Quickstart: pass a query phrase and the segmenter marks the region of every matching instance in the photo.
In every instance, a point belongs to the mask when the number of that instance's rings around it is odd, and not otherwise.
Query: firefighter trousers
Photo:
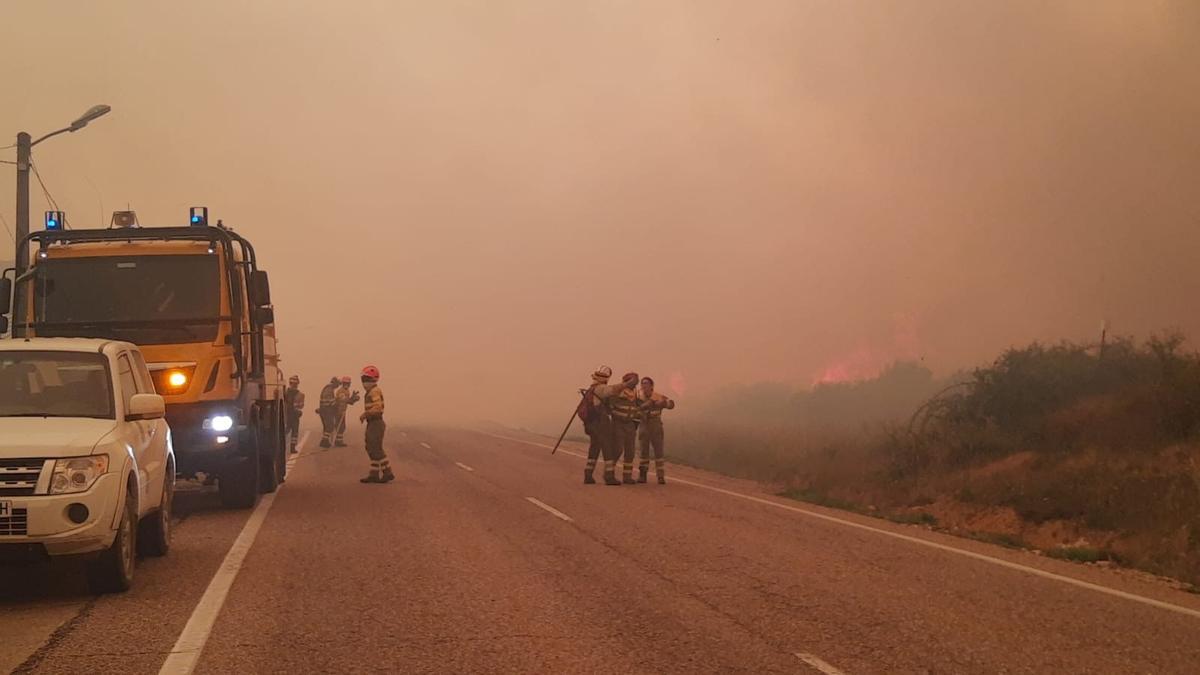
[[[390,463],[384,450],[383,443],[386,427],[384,420],[380,418],[368,418],[366,422],[365,437],[365,448],[370,460],[372,474],[391,474]]]
[[[585,430],[589,437],[589,443],[587,461],[585,472],[589,475],[593,474],[598,459],[602,457],[605,463],[604,469],[606,473],[614,473],[616,456],[614,450],[612,434],[613,430],[613,421],[606,415],[601,415],[586,425]]]
[[[615,448],[614,457],[621,456],[623,461],[623,474],[627,479],[632,476],[634,457],[635,459],[638,422],[614,419],[613,424],[614,430],[613,435]]]
[[[648,471],[650,460],[651,451],[653,451],[656,473],[660,477],[665,476],[664,443],[664,433],[662,421],[658,418],[651,418],[644,421],[641,426],[639,436],[640,452],[639,471]]]
[[[291,410],[287,412],[285,420],[285,427],[289,440],[289,447],[295,450],[298,440],[300,421],[302,413],[298,410]]]
[[[325,407],[319,409],[323,430],[322,441],[322,445],[327,446],[332,443],[338,420],[335,407]]]
[[[344,444],[344,440],[346,428],[346,421],[347,409],[335,410],[336,427],[335,430],[335,444],[341,445]]]

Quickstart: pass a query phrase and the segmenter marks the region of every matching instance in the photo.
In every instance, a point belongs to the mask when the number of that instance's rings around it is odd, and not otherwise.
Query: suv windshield
[[[0,351],[0,417],[82,417],[114,419],[114,401],[107,359],[102,354],[46,351]]]
[[[39,261],[34,284],[34,329],[39,336],[104,337],[144,344],[214,341],[219,327],[220,293],[218,261],[216,255],[188,255],[135,256],[52,259]]]

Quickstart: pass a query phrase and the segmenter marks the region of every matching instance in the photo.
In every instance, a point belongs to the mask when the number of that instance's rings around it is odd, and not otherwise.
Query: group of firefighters
[[[582,397],[577,412],[590,439],[583,483],[595,484],[594,472],[599,457],[604,457],[604,482],[608,485],[646,483],[652,453],[658,484],[665,484],[664,435],[661,412],[676,407],[673,400],[654,390],[654,379],[627,372],[618,384],[608,384],[613,372],[607,365],[593,371],[591,386],[580,390]],[[383,420],[384,398],[378,383],[380,376],[378,368],[369,365],[362,370],[364,409],[358,419],[365,424],[365,447],[370,460],[370,471],[362,483],[386,483],[394,480],[395,476],[383,447],[386,425]],[[333,377],[321,391],[318,409],[323,431],[320,447],[345,447],[346,417],[350,408],[360,400],[359,392],[351,390],[351,377]],[[305,405],[305,395],[299,389],[300,377],[292,375],[284,395],[290,452],[296,454],[300,421]],[[633,463],[638,445],[640,448],[639,477],[633,479]],[[622,480],[618,480],[615,475],[618,458],[623,460]]]
[[[381,372],[374,366],[368,366],[362,369],[360,378],[365,391],[361,398],[364,403],[364,410],[359,416],[360,423],[365,423],[365,447],[370,460],[370,469],[368,475],[359,481],[363,483],[386,483],[396,479],[383,447],[386,425],[383,419],[384,409],[384,395],[378,384]],[[352,379],[348,376],[334,377],[323,387],[316,412],[322,422],[322,438],[320,444],[322,448],[345,447],[346,416],[350,408],[360,400],[359,392],[351,390]],[[298,376],[292,375],[284,394],[284,404],[287,412],[286,421],[290,452],[297,453],[300,420],[305,406],[305,395],[299,389],[300,380]]]
[[[608,384],[613,372],[608,366],[601,366],[592,373],[592,385],[580,391],[582,398],[577,413],[584,423],[585,431],[590,441],[584,477],[584,484],[595,484],[594,473],[598,458],[604,456],[604,482],[608,485],[647,483],[651,451],[653,452],[658,484],[665,484],[664,438],[662,411],[675,408],[675,401],[654,390],[654,380],[649,377],[641,377],[635,372],[626,373],[618,384]],[[633,463],[636,445],[640,445],[639,475],[635,482],[633,476]],[[623,475],[620,481],[615,477],[617,458],[623,459]]]

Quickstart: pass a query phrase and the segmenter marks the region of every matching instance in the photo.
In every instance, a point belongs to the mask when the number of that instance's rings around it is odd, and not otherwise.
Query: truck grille
[[[12,508],[10,515],[0,516],[0,536],[8,536],[27,535],[28,531],[28,524],[27,509],[23,508]]]
[[[39,478],[46,460],[40,459],[26,458],[24,459],[0,459],[0,497],[11,496],[26,496],[35,494]]]

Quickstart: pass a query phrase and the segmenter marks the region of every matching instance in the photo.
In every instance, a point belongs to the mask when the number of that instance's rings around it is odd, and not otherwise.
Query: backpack
[[[585,426],[586,431],[591,425],[601,415],[600,405],[594,393],[595,384],[587,389],[581,391],[582,395],[581,400],[577,407],[576,413]]]

